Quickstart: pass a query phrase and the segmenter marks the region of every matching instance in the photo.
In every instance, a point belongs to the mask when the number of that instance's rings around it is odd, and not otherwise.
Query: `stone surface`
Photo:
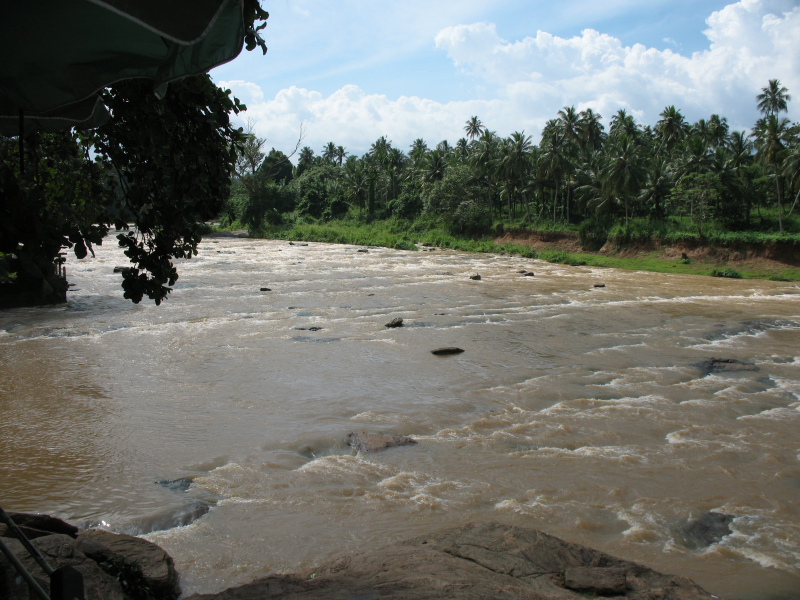
[[[33,539],[55,533],[66,535],[75,538],[79,532],[78,528],[58,518],[42,514],[11,512],[7,513],[12,520],[23,532],[28,539]],[[10,533],[1,532],[0,536],[11,535]]]
[[[407,436],[403,436],[387,434],[372,434],[361,431],[356,432],[352,432],[347,435],[347,444],[361,452],[379,452],[394,447],[413,445],[417,444],[416,440]]]
[[[64,534],[53,534],[35,539],[32,543],[37,548],[51,567],[55,569],[65,566],[69,566],[75,569],[83,576],[85,600],[127,600],[118,581],[101,569],[97,562],[87,556],[76,547],[76,540]],[[0,598],[7,600],[27,600],[38,596],[29,595],[28,585],[17,574],[13,566],[7,561],[6,557],[0,554]],[[49,578],[29,554],[18,540],[4,538],[4,542],[34,577],[45,591],[50,590]]]
[[[726,359],[710,358],[694,364],[693,366],[703,371],[707,374],[711,374],[727,372],[752,371],[758,371],[759,369],[756,365],[735,359]]]
[[[491,599],[504,600],[580,600],[599,592],[568,589],[566,578],[587,575],[598,586],[607,584],[616,590],[620,589],[620,578],[624,576],[625,588],[614,597],[635,600],[711,600],[715,598],[688,579],[659,573],[637,564],[616,558],[593,549],[564,541],[536,530],[495,523],[483,523],[445,530],[391,545],[381,550],[352,554],[302,573],[271,576],[215,594],[194,594],[185,600],[247,600],[279,598],[283,600],[339,599],[344,600],[423,600],[432,599],[465,600]]]
[[[565,570],[564,575],[564,584],[566,588],[580,592],[592,593],[602,595],[625,595],[627,587],[626,578],[627,571],[623,568],[581,567],[573,567]]]
[[[469,277],[471,278],[469,279],[474,280],[481,280],[481,275],[477,274],[475,274]]]
[[[403,325],[403,319],[399,317],[395,317],[397,318],[394,318],[389,322],[385,324],[385,327],[390,328],[395,328],[402,327]]]
[[[141,538],[122,534],[116,534],[103,530],[89,530],[79,534],[77,540],[78,546],[86,549],[88,544],[95,549],[101,546],[105,547],[110,555],[123,559],[127,562],[138,567],[156,598],[170,599],[177,598],[180,594],[180,589],[177,572],[172,559],[165,551],[155,544]]]

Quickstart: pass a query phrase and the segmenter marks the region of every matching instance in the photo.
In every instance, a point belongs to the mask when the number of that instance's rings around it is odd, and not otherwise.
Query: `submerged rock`
[[[481,280],[481,275],[479,274],[475,274],[469,277],[471,278],[469,279],[474,280]]]
[[[407,436],[403,436],[388,434],[372,434],[361,431],[356,432],[352,432],[347,435],[347,444],[361,452],[377,452],[385,450],[389,448],[410,445],[416,445],[417,441]]]
[[[732,532],[729,526],[735,517],[734,515],[710,511],[689,522],[684,526],[683,531],[695,542],[703,546],[708,546],[717,543]]]
[[[710,374],[726,372],[749,371],[758,371],[759,369],[756,365],[740,361],[736,359],[726,359],[710,358],[693,364],[693,366],[705,372],[706,375]]]
[[[156,480],[155,483],[160,486],[176,492],[184,492],[188,490],[193,483],[193,479],[190,477],[182,477],[175,479],[164,479]]]
[[[269,576],[216,594],[190,595],[186,600],[248,600],[254,598],[290,598],[294,600],[317,600],[332,598],[398,600],[426,600],[439,599],[460,600],[495,599],[582,600],[589,594],[612,594],[616,597],[634,600],[670,599],[675,600],[711,600],[715,597],[687,578],[662,574],[637,564],[614,557],[581,545],[570,543],[536,530],[495,523],[484,523],[448,529],[374,550],[348,555],[301,573]]]

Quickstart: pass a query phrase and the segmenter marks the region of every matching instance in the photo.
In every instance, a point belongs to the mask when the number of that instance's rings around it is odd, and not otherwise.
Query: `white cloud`
[[[742,0],[708,16],[706,33],[709,48],[686,57],[671,49],[661,50],[640,45],[624,46],[618,38],[590,29],[568,39],[542,31],[518,41],[503,40],[493,23],[485,22],[441,28],[434,44],[449,57],[467,85],[481,91],[481,99],[444,103],[418,97],[389,98],[380,94],[368,94],[355,85],[346,85],[328,96],[293,86],[266,100],[256,84],[232,81],[225,83],[249,105],[248,115],[257,121],[257,132],[278,149],[293,148],[302,121],[307,135],[304,143],[319,153],[328,140],[344,146],[352,153],[361,154],[382,134],[404,151],[416,137],[423,137],[431,146],[446,138],[452,143],[464,135],[463,124],[472,115],[478,115],[487,126],[503,135],[522,129],[538,140],[539,129],[564,106],[590,107],[608,119],[620,108],[628,109],[641,123],[654,123],[665,106],[675,104],[691,121],[717,113],[727,117],[735,129],[748,129],[757,118],[755,96],[770,78],[778,78],[800,101],[800,7],[790,0]]]

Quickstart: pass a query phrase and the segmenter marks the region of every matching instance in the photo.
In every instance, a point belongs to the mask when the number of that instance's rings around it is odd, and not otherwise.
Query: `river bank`
[[[597,594],[637,600],[666,597],[682,600],[710,600],[715,597],[686,577],[661,574],[643,566],[532,529],[490,522],[449,528],[364,553],[344,553],[332,561],[298,573],[275,574],[216,593],[190,595],[187,600],[242,600],[255,597],[312,600],[331,598],[437,599],[460,600],[490,597],[507,599],[542,597],[576,600]],[[83,530],[49,515],[11,514],[51,569],[71,568],[80,573],[86,600],[177,600],[182,593],[172,557],[155,544],[139,538],[97,530]],[[49,577],[4,525],[0,528],[2,543],[45,591],[49,586]],[[29,596],[28,585],[22,582],[6,556],[0,556],[0,594],[8,600],[26,600]]]
[[[545,260],[552,263],[656,272],[781,281],[800,281],[800,246],[790,241],[742,242],[729,245],[705,244],[696,241],[669,243],[657,238],[626,244],[607,243],[593,252],[583,246],[576,232],[508,229],[497,235],[478,238],[452,235],[436,228],[416,228],[388,222],[358,223],[334,221],[325,223],[274,226],[251,234],[255,238],[278,239],[295,241],[341,243],[404,249],[424,249],[441,248],[483,253],[492,252]],[[211,235],[248,235],[246,230],[227,230],[216,228]]]

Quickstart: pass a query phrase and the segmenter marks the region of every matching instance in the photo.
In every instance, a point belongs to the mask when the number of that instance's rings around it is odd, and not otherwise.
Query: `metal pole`
[[[0,550],[25,580],[33,591],[43,600],[50,600],[50,596],[39,584],[36,580],[27,570],[12,551],[3,543],[2,538],[0,538]]]
[[[23,177],[25,173],[24,150],[24,112],[21,108],[19,111],[19,141],[20,169],[20,173]]]
[[[42,568],[48,576],[51,576],[54,570],[47,562],[41,554],[38,549],[33,546],[24,534],[18,527],[7,513],[0,506],[0,520],[4,522],[9,528],[14,536],[20,541],[25,548]]]

